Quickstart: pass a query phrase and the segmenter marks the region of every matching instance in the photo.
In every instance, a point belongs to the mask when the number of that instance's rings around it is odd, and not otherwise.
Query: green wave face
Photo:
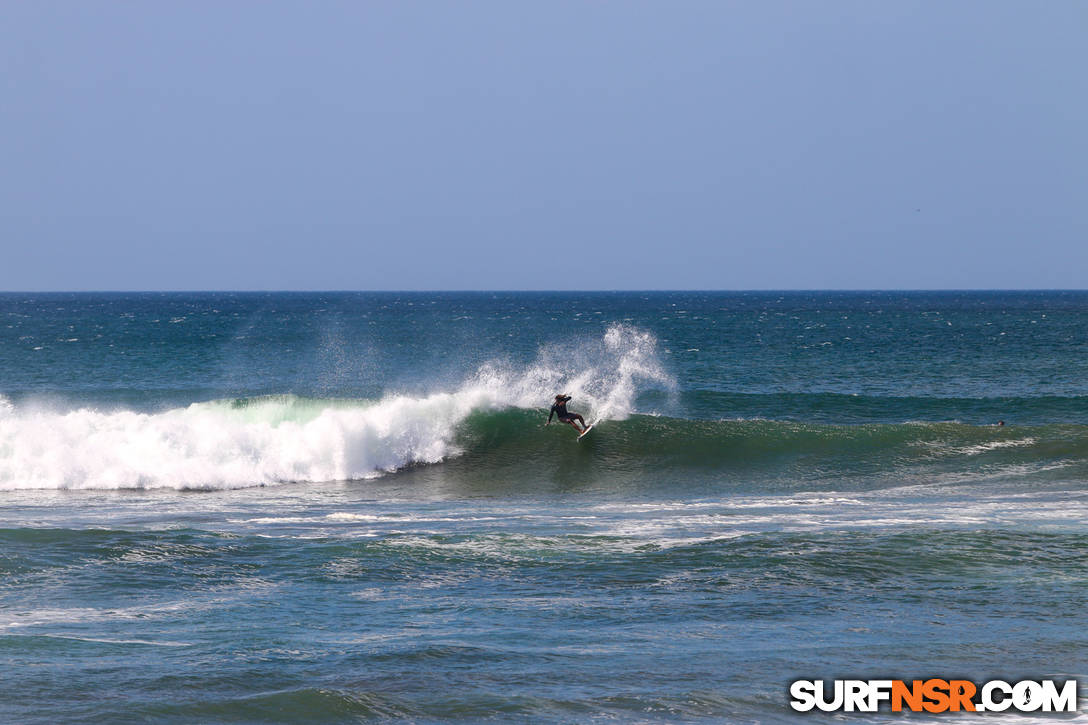
[[[605,419],[578,443],[574,429],[559,423],[545,429],[546,410],[529,408],[484,385],[469,385],[452,393],[363,400],[270,396],[219,400],[156,413],[80,409],[66,412],[10,410],[0,418],[0,481],[4,488],[233,488],[288,482],[313,482],[366,479],[400,471],[400,482],[414,477],[479,492],[502,486],[517,490],[581,487],[621,490],[685,486],[700,490],[780,490],[881,488],[926,482],[942,484],[1013,479],[1042,482],[1085,477],[1088,459],[1088,424],[983,426],[956,422],[834,423],[769,420],[710,420],[634,414]]]
[[[704,391],[685,392],[669,396],[653,391],[639,398],[640,409],[670,411],[684,417],[700,419],[731,418],[756,418],[823,423],[897,423],[907,421],[956,421],[988,426],[1002,420],[1029,425],[1041,425],[1057,422],[1088,424],[1088,397],[1043,395],[1033,396],[957,397],[926,395],[872,395],[829,392],[757,393]]]
[[[848,425],[755,420],[700,421],[640,415],[603,423],[576,445],[574,431],[563,424],[540,430],[541,416],[525,410],[474,413],[460,427],[456,440],[465,454],[446,461],[439,471],[411,475],[465,480],[477,475],[505,488],[506,482],[551,480],[562,484],[621,489],[692,486],[707,490],[749,490],[864,489],[930,483],[955,485],[1032,477],[1042,482],[1074,478],[1088,473],[1088,426],[1073,424],[1042,426],[978,426],[955,423],[916,423]]]

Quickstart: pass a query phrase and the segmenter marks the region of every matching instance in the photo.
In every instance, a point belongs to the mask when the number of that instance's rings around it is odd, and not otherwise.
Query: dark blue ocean
[[[26,723],[349,722],[398,718],[414,722],[785,722],[801,718],[787,707],[793,679],[853,678],[1088,679],[1088,292],[610,293],[380,293],[0,294],[0,721]],[[543,426],[554,394],[597,425],[581,442],[566,425]],[[904,719],[887,714],[803,716],[806,722]]]

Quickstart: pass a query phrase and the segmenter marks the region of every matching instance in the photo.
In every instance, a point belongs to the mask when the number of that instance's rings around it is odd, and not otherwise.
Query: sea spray
[[[793,678],[956,676],[972,679],[1084,674],[1088,559],[1088,293],[402,293],[0,294],[0,432],[0,472],[4,485],[106,485],[108,459],[124,485],[156,472],[142,435],[160,442],[195,482],[229,478],[225,458],[207,460],[211,478],[181,452],[216,442],[250,465],[233,479],[248,487],[190,495],[164,474],[143,484],[172,487],[143,491],[0,490],[0,722],[298,722],[363,720],[568,722],[576,720],[751,722],[790,720],[786,682]],[[539,428],[557,391],[588,419],[613,404],[608,420],[579,444],[568,426]],[[402,468],[379,480],[249,487],[255,480],[379,474],[385,464]],[[438,464],[401,463],[443,455]]]
[[[513,394],[511,404],[526,408],[550,405],[555,394],[563,392],[573,397],[572,409],[585,410],[587,419],[594,422],[611,419],[622,420],[635,411],[635,397],[641,390],[654,389],[675,391],[676,380],[669,374],[659,357],[656,338],[652,333],[629,325],[618,324],[609,326],[602,337],[579,337],[543,346],[535,361],[524,371],[505,372],[502,368],[487,365],[481,372],[480,378]]]
[[[379,400],[312,400],[289,395],[200,403],[156,413],[85,408],[67,411],[29,406],[24,410],[4,401],[0,408],[0,489],[109,489],[136,488],[221,489],[294,481],[323,481],[367,478],[417,463],[435,463],[460,452],[455,440],[460,424],[474,411],[541,407],[554,389],[567,388],[585,402],[596,420],[629,416],[640,383],[672,384],[658,360],[653,335],[627,326],[612,326],[600,340],[582,340],[578,351],[545,348],[526,370],[509,369],[497,363],[486,364],[454,391],[415,397],[390,393]]]

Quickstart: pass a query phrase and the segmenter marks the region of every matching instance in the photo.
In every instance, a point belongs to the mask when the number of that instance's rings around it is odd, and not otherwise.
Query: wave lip
[[[440,394],[419,398],[396,396],[377,402],[331,402],[315,412],[312,404],[289,396],[240,406],[222,400],[159,413],[111,412],[83,409],[67,412],[9,412],[0,416],[0,488],[118,489],[123,488],[233,488],[288,481],[319,481],[369,477],[414,462],[436,462],[450,453],[450,430],[473,409],[489,402],[472,393]]]
[[[461,452],[456,443],[458,428],[473,412],[517,408],[546,409],[556,390],[573,392],[596,420],[629,416],[638,387],[646,378],[666,386],[672,383],[656,359],[656,342],[651,334],[625,326],[613,326],[598,340],[579,340],[577,355],[559,348],[544,348],[530,367],[518,371],[497,363],[485,365],[453,392],[436,392],[425,396],[389,395],[379,400],[312,400],[289,395],[199,403],[159,413],[82,409],[67,411],[18,407],[0,397],[0,489],[119,489],[134,488],[225,489],[294,481],[327,481],[369,478],[416,463],[434,463]]]
[[[521,407],[507,382],[488,373],[453,392],[418,397],[390,396],[381,400],[316,400],[287,396],[207,402],[158,413],[81,409],[69,412],[0,409],[0,489],[226,489],[287,482],[315,482],[371,478],[415,464],[435,463],[466,454],[466,470],[504,475],[536,465],[567,450],[569,435],[541,435],[544,407]],[[607,469],[662,478],[684,470],[714,471],[723,476],[783,476],[796,481],[857,475],[904,475],[911,470],[946,480],[950,476],[1032,475],[1073,466],[1070,475],[1088,464],[1088,426],[1070,424],[1008,428],[951,423],[915,422],[895,424],[836,425],[764,420],[687,420],[635,414],[612,423],[586,449],[595,455],[571,462],[589,477]]]

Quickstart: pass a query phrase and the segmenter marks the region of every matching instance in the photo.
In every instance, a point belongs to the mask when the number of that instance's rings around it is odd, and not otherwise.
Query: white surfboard
[[[580,441],[586,434],[592,430],[595,424],[596,423],[592,424],[591,424],[578,436],[576,440]]]

